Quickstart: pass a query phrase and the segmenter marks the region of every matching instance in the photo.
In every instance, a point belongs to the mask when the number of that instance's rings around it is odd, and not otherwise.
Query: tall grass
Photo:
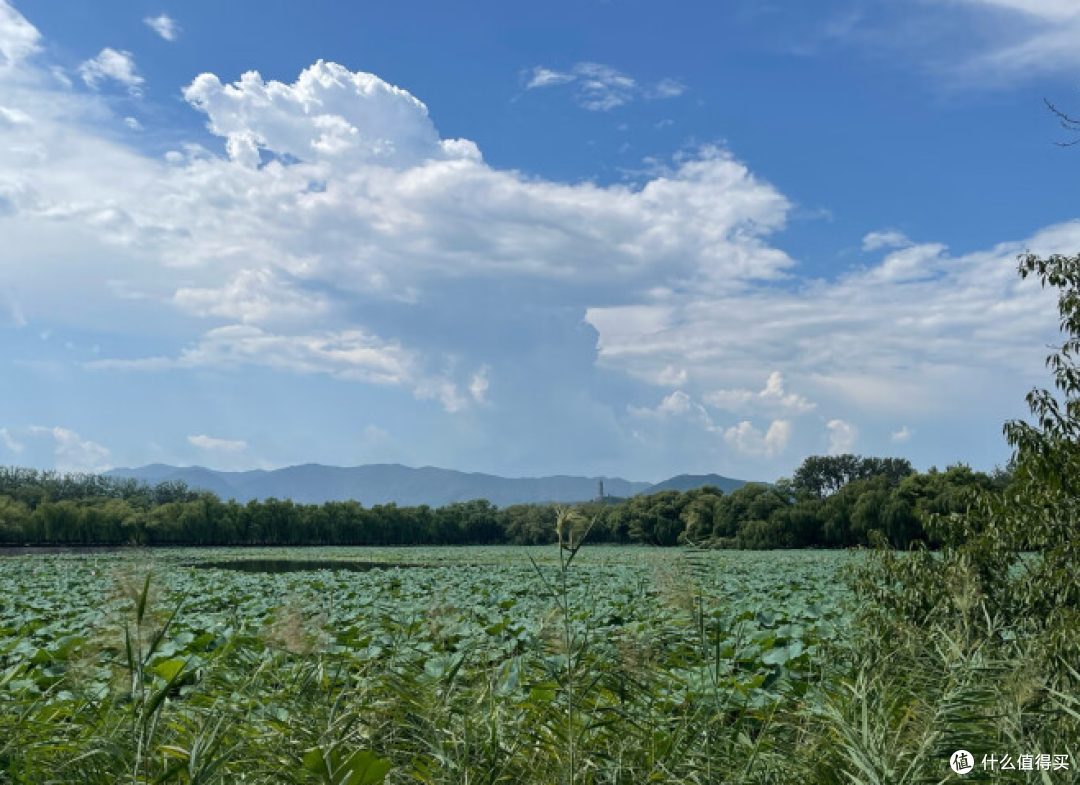
[[[76,668],[58,678],[46,691],[0,689],[0,783],[429,783],[433,785],[629,785],[637,783],[859,783],[883,785],[950,781],[947,759],[951,751],[1069,754],[1075,767],[1080,726],[1080,702],[1070,685],[1080,680],[1073,663],[1060,663],[1073,682],[1049,679],[1032,666],[1043,656],[1025,638],[1004,635],[975,599],[966,612],[916,626],[868,609],[853,639],[829,651],[813,677],[768,693],[749,694],[739,638],[732,644],[714,602],[698,589],[693,553],[687,551],[677,574],[652,578],[677,613],[659,617],[645,630],[603,640],[593,627],[575,558],[586,539],[588,524],[567,513],[560,517],[558,559],[553,567],[533,562],[551,607],[546,634],[509,657],[493,659],[487,651],[469,648],[422,658],[406,656],[431,642],[425,626],[402,622],[384,656],[366,660],[328,647],[285,607],[278,621],[260,633],[240,631],[196,663],[159,656],[161,642],[184,612],[182,604],[154,594],[153,578],[145,576],[113,641],[101,653],[117,675],[104,693],[83,683]],[[1030,782],[1078,782],[1075,770],[1027,777]],[[691,646],[664,648],[658,639],[691,631]],[[18,683],[26,667],[16,663],[0,676],[0,687]]]

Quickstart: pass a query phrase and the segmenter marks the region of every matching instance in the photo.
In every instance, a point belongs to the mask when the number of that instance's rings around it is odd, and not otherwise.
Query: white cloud
[[[1073,252],[1080,244],[1080,221],[1047,228],[1029,239],[954,257],[938,246],[919,246],[890,254],[880,264],[830,281],[814,281],[784,290],[758,283],[729,294],[697,290],[638,297],[624,305],[589,308],[586,319],[599,333],[600,364],[654,382],[666,367],[676,364],[692,366],[696,383],[710,386],[731,378],[752,378],[764,365],[799,380],[810,400],[853,405],[865,413],[925,415],[939,411],[970,412],[969,386],[977,379],[1041,379],[1044,346],[1055,334],[1053,297],[1030,280],[1022,282],[1016,274],[1016,255],[1026,250],[1041,254]],[[730,404],[752,399],[744,389],[712,400]]]
[[[898,430],[891,433],[891,441],[895,443],[904,443],[910,440],[913,433],[909,427],[905,425]]]
[[[154,17],[147,17],[142,21],[163,39],[170,42],[175,41],[179,34],[180,29],[176,21],[164,13]]]
[[[357,330],[311,335],[281,335],[268,332],[253,326],[230,325],[209,330],[196,345],[183,351],[178,358],[161,357],[129,360],[103,360],[90,363],[92,368],[137,369],[151,370],[173,368],[262,366],[295,373],[326,373],[337,377],[390,385],[404,384],[410,379],[414,360],[410,353],[398,345],[383,342],[375,337]]]
[[[265,82],[257,72],[246,72],[236,84],[224,85],[214,74],[201,74],[184,91],[185,100],[208,116],[210,131],[225,138],[230,159],[252,169],[260,164],[259,150],[292,156],[301,161],[326,160],[342,165],[367,162],[405,167],[429,160],[471,160],[477,156],[475,145],[441,141],[424,104],[408,93],[368,73],[352,72],[338,64],[319,62],[305,70],[292,86],[276,81]]]
[[[260,367],[296,374],[325,374],[341,379],[388,386],[403,386],[412,389],[417,399],[438,399],[447,411],[456,412],[468,405],[453,381],[443,376],[425,373],[416,355],[398,344],[385,341],[359,330],[300,335],[294,334],[275,334],[254,326],[230,325],[209,330],[195,346],[186,349],[177,357],[155,357],[125,360],[115,359],[96,360],[86,364],[92,369],[146,371],[208,367],[230,370],[247,366]]]
[[[689,415],[703,423],[706,430],[716,430],[711,418],[703,406],[695,401],[686,393],[681,390],[676,390],[663,398],[655,408],[629,406],[628,410],[632,416],[643,418],[654,418],[677,417]]]
[[[31,125],[33,121],[29,115],[20,110],[0,106],[0,125],[11,127]]]
[[[188,442],[200,449],[213,452],[218,452],[235,453],[247,449],[247,443],[242,440],[232,440],[216,438],[203,434],[188,437]]]
[[[664,99],[677,97],[686,92],[686,86],[675,79],[665,78],[653,85],[643,85],[629,75],[609,65],[592,62],[578,62],[565,72],[541,66],[537,66],[527,72],[525,86],[527,90],[573,84],[576,102],[583,108],[594,111],[607,111],[639,99]]]
[[[946,247],[940,244],[920,244],[891,251],[880,264],[864,276],[865,283],[872,285],[878,283],[899,283],[910,282],[934,277],[942,273],[947,265],[944,255]]]
[[[124,124],[131,130],[135,131],[139,131],[143,130],[143,126],[137,118],[131,117],[124,117]]]
[[[647,97],[658,99],[673,98],[683,95],[688,89],[685,85],[677,80],[669,78],[666,78],[661,80],[653,87],[647,91]]]
[[[182,287],[177,290],[173,299],[176,305],[186,311],[202,317],[217,316],[249,324],[263,324],[310,318],[325,312],[330,307],[325,297],[315,293],[307,293],[283,281],[278,273],[266,269],[246,269],[239,272],[218,288],[198,288]]]
[[[529,295],[538,281],[572,311],[588,308],[585,321],[596,331],[600,365],[676,391],[635,426],[680,417],[723,447],[729,423],[713,424],[700,402],[713,390],[718,401],[764,418],[753,432],[735,424],[734,444],[778,444],[786,428],[765,423],[784,422],[812,404],[862,424],[867,411],[913,424],[930,411],[968,411],[972,378],[988,390],[1042,375],[1043,346],[1056,334],[1052,295],[1014,275],[1017,252],[1073,252],[1080,244],[1080,223],[1061,224],[1017,241],[954,257],[933,243],[914,246],[894,232],[870,233],[863,244],[885,258],[832,280],[799,279],[794,263],[773,241],[792,209],[787,199],[728,152],[708,147],[655,166],[631,184],[560,183],[487,165],[471,141],[442,139],[423,102],[377,77],[320,61],[288,83],[246,74],[233,84],[204,73],[184,93],[220,141],[216,150],[179,142],[168,159],[152,158],[100,131],[109,102],[76,86],[69,91],[55,81],[34,29],[0,0],[0,50],[6,58],[0,126],[0,202],[6,212],[0,258],[0,301],[23,322],[136,334],[147,349],[144,357],[103,347],[100,370],[260,367],[394,387],[455,412],[488,396],[481,361],[464,357],[448,371],[445,358],[458,336],[431,335],[453,321],[424,324],[423,310],[451,300],[462,313],[477,311],[471,292],[490,282]],[[617,88],[630,85],[599,69],[591,76]],[[629,78],[638,99],[651,87]],[[584,72],[565,84],[573,91],[587,79]]]
[[[22,452],[24,448],[23,444],[14,438],[7,428],[0,428],[0,442],[2,442],[10,452],[18,454]]]
[[[1080,6],[1073,0],[964,0],[969,4],[979,7],[998,8],[1017,12],[1024,16],[1030,17],[1047,22],[1059,22],[1080,17]]]
[[[22,61],[39,50],[40,32],[12,7],[4,1],[0,0],[0,59],[0,73],[14,68]]]
[[[620,288],[646,285],[661,270],[692,285],[738,287],[742,281],[780,277],[792,260],[764,247],[761,238],[783,227],[789,202],[725,151],[708,148],[681,158],[638,186],[555,183],[485,166],[473,142],[441,139],[423,104],[404,90],[333,64],[316,63],[291,84],[264,80],[252,72],[230,85],[204,73],[184,93],[225,143],[228,159],[195,145],[182,146],[163,163],[100,137],[87,117],[107,111],[92,97],[41,87],[4,96],[13,123],[0,124],[0,194],[20,216],[8,247],[34,247],[39,262],[0,265],[2,290],[22,292],[36,310],[25,319],[92,317],[96,325],[137,324],[171,315],[174,342],[190,346],[179,355],[103,360],[98,368],[231,367],[251,363],[404,387],[455,410],[475,400],[468,375],[456,380],[432,369],[440,360],[358,324],[358,298],[419,303],[444,279],[501,276],[549,279],[561,286],[617,281]],[[349,340],[368,351],[366,360],[351,363],[318,347]],[[132,83],[138,75],[106,58],[101,68],[84,68],[91,83],[103,72]],[[185,316],[219,321],[214,329],[182,332]],[[53,284],[59,274],[73,282],[61,297]],[[407,373],[384,369],[407,356]],[[686,375],[676,370],[669,383]]]
[[[741,455],[758,459],[771,459],[783,455],[789,444],[792,430],[790,421],[782,419],[774,419],[764,433],[747,420],[727,428],[716,424],[704,406],[684,391],[677,390],[664,397],[655,408],[629,406],[628,410],[631,416],[637,420],[658,423],[682,422],[695,424],[700,432],[720,436]]]
[[[829,455],[837,455],[851,453],[858,438],[858,429],[852,424],[840,419],[832,419],[827,424],[829,443]]]
[[[748,421],[742,421],[738,425],[728,428],[724,433],[724,439],[742,454],[757,458],[775,458],[785,451],[789,442],[791,431],[790,421],[782,420],[774,420],[764,434]]]
[[[655,379],[655,383],[663,386],[680,387],[686,384],[689,378],[688,371],[684,368],[679,368],[669,365],[659,371]]]
[[[112,80],[124,85],[133,96],[141,95],[144,79],[137,71],[133,56],[130,52],[117,50],[110,48],[104,48],[97,56],[82,63],[79,67],[79,73],[84,82],[90,87],[97,88],[102,81]]]
[[[102,472],[112,467],[109,461],[110,452],[107,448],[92,441],[84,439],[75,431],[61,427],[30,426],[24,430],[30,435],[51,441],[55,468],[60,471],[71,472]]]
[[[1080,49],[1076,45],[1080,32],[1080,5],[1074,0],[964,0],[964,4],[987,20],[994,19],[999,22],[995,27],[996,32],[979,52],[962,63],[959,73],[963,78],[991,86],[998,84],[1004,79],[1022,79],[1055,72],[1070,72],[1080,65]]]
[[[577,84],[578,101],[583,108],[599,111],[606,111],[629,102],[633,98],[638,86],[634,79],[612,67],[604,64],[586,62],[577,64],[573,69]]]
[[[575,76],[571,74],[557,71],[543,67],[538,66],[531,70],[530,75],[525,85],[526,89],[532,89],[568,83],[574,80]]]
[[[794,415],[812,411],[817,405],[796,393],[787,393],[784,388],[783,375],[778,371],[773,371],[766,381],[765,387],[759,391],[744,389],[722,389],[707,393],[702,397],[705,403],[716,408],[738,413],[784,413]]]
[[[909,246],[914,244],[903,233],[895,230],[885,230],[867,233],[863,239],[862,246],[864,251],[873,251],[885,248],[901,248]]]
[[[487,402],[487,394],[490,388],[490,367],[484,366],[472,375],[469,385],[469,391],[472,399],[478,403],[483,403]]]

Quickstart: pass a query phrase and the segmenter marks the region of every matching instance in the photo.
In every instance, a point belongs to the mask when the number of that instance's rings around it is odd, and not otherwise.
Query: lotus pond
[[[716,552],[585,546],[568,569],[561,569],[558,548],[212,549],[0,557],[0,708],[0,781],[115,782],[121,771],[128,781],[237,782],[619,782],[674,781],[678,767],[713,767],[718,745],[743,744],[748,755],[777,706],[796,706],[836,668],[831,650],[847,633],[851,599],[844,580],[861,556],[842,552]]]

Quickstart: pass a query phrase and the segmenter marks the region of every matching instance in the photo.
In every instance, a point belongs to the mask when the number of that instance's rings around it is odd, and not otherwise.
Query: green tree
[[[915,472],[908,460],[901,458],[886,458],[864,457],[848,454],[832,456],[809,456],[793,475],[792,486],[796,492],[808,493],[819,498],[824,498],[838,491],[848,483],[857,480],[882,476],[887,478],[892,485],[896,485],[905,477]]]
[[[1076,677],[1075,663],[1080,661],[1080,539],[1080,361],[1080,256],[1054,255],[1046,259],[1027,254],[1020,259],[1019,272],[1022,278],[1035,277],[1043,286],[1058,289],[1059,324],[1066,340],[1046,358],[1055,383],[1052,389],[1034,389],[1026,396],[1033,422],[1011,421],[1003,426],[1007,443],[1014,449],[1012,481],[1003,491],[994,480],[968,483],[963,511],[932,515],[928,524],[944,546],[940,559],[923,552],[905,560],[884,551],[860,589],[887,617],[904,619],[916,625],[953,620],[964,630],[983,623],[987,636],[1001,640],[1002,632],[1038,642],[1047,674],[1067,674],[1063,664],[1073,663],[1072,678]]]

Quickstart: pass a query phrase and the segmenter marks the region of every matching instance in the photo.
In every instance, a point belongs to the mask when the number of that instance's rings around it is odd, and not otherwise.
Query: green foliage
[[[378,785],[384,781],[392,766],[390,762],[366,750],[358,750],[347,754],[337,749],[326,751],[317,748],[308,752],[303,759],[304,768],[316,774],[324,785]]]
[[[99,483],[90,475],[55,475],[17,469],[0,470],[6,495],[0,495],[0,543],[82,545],[374,545],[551,544],[555,538],[556,505],[521,504],[499,509],[485,500],[454,503],[439,508],[380,505],[368,508],[354,501],[307,505],[272,498],[248,503],[224,502],[209,492],[196,493],[179,486],[146,487],[105,478]],[[749,483],[727,495],[712,485],[684,492],[669,490],[622,500],[608,499],[576,505],[584,516],[594,521],[593,540],[612,543],[637,542],[662,547],[687,544],[709,547],[752,549],[865,546],[880,533],[901,550],[922,539],[936,548],[941,542],[922,528],[927,516],[964,510],[969,488],[1006,488],[1010,474],[985,475],[961,465],[914,475],[904,460],[840,456],[807,459],[797,481],[782,479],[771,485]],[[806,487],[805,468],[847,466],[852,477],[832,492],[821,496]]]
[[[739,554],[699,551],[583,547],[590,522],[565,509],[551,549],[491,548],[317,552],[326,559],[362,558],[427,566],[356,573],[331,571],[266,574],[194,568],[192,562],[245,557],[242,551],[159,551],[148,566],[140,554],[23,557],[7,560],[0,586],[0,782],[136,782],[265,783],[366,782],[464,783],[770,782],[797,780],[800,762],[789,755],[801,733],[778,720],[796,719],[831,670],[827,650],[844,638],[850,613],[847,590],[834,577],[859,556],[841,553]]]
[[[900,484],[900,497],[909,509],[927,517],[930,536],[943,547],[937,555],[922,549],[906,555],[884,549],[863,572],[856,588],[863,602],[862,667],[888,682],[900,701],[939,702],[949,710],[953,700],[972,714],[963,727],[981,727],[981,738],[1023,749],[1074,751],[1080,728],[1076,696],[1080,691],[1080,635],[1080,384],[1080,257],[1026,255],[1020,259],[1020,274],[1059,289],[1058,305],[1066,341],[1046,359],[1054,378],[1054,390],[1035,389],[1026,397],[1034,422],[1007,422],[1003,432],[1014,452],[1008,485],[999,477],[979,477],[965,467],[955,467],[944,475],[910,476]],[[895,673],[896,661],[926,683],[909,683]],[[964,676],[962,685],[948,679],[954,670]]]
[[[887,479],[890,485],[896,485],[904,478],[914,473],[914,469],[906,459],[865,457],[848,454],[832,456],[809,456],[796,471],[792,479],[792,486],[795,491],[822,498],[837,492],[852,481],[883,477]]]
[[[961,611],[963,603],[955,599],[955,586],[961,582],[990,622],[1002,629],[1001,619],[1008,619],[1026,634],[1039,634],[1055,654],[1080,659],[1080,641],[1067,630],[1080,628],[1080,474],[1080,371],[1075,360],[1080,344],[1080,257],[1053,256],[1046,260],[1030,255],[1021,258],[1020,275],[1035,276],[1045,285],[1059,288],[1060,325],[1068,338],[1047,359],[1056,391],[1034,389],[1027,398],[1034,422],[1010,421],[1004,428],[1007,441],[1015,450],[1011,483],[1003,490],[994,481],[965,484],[966,492],[955,496],[935,492],[930,502],[910,477],[901,489],[931,516],[931,532],[945,545],[941,559],[919,558],[909,565],[885,555],[881,583],[866,590],[884,607],[889,607],[919,624],[932,614],[951,616]],[[902,589],[896,593],[888,588],[896,582]]]

